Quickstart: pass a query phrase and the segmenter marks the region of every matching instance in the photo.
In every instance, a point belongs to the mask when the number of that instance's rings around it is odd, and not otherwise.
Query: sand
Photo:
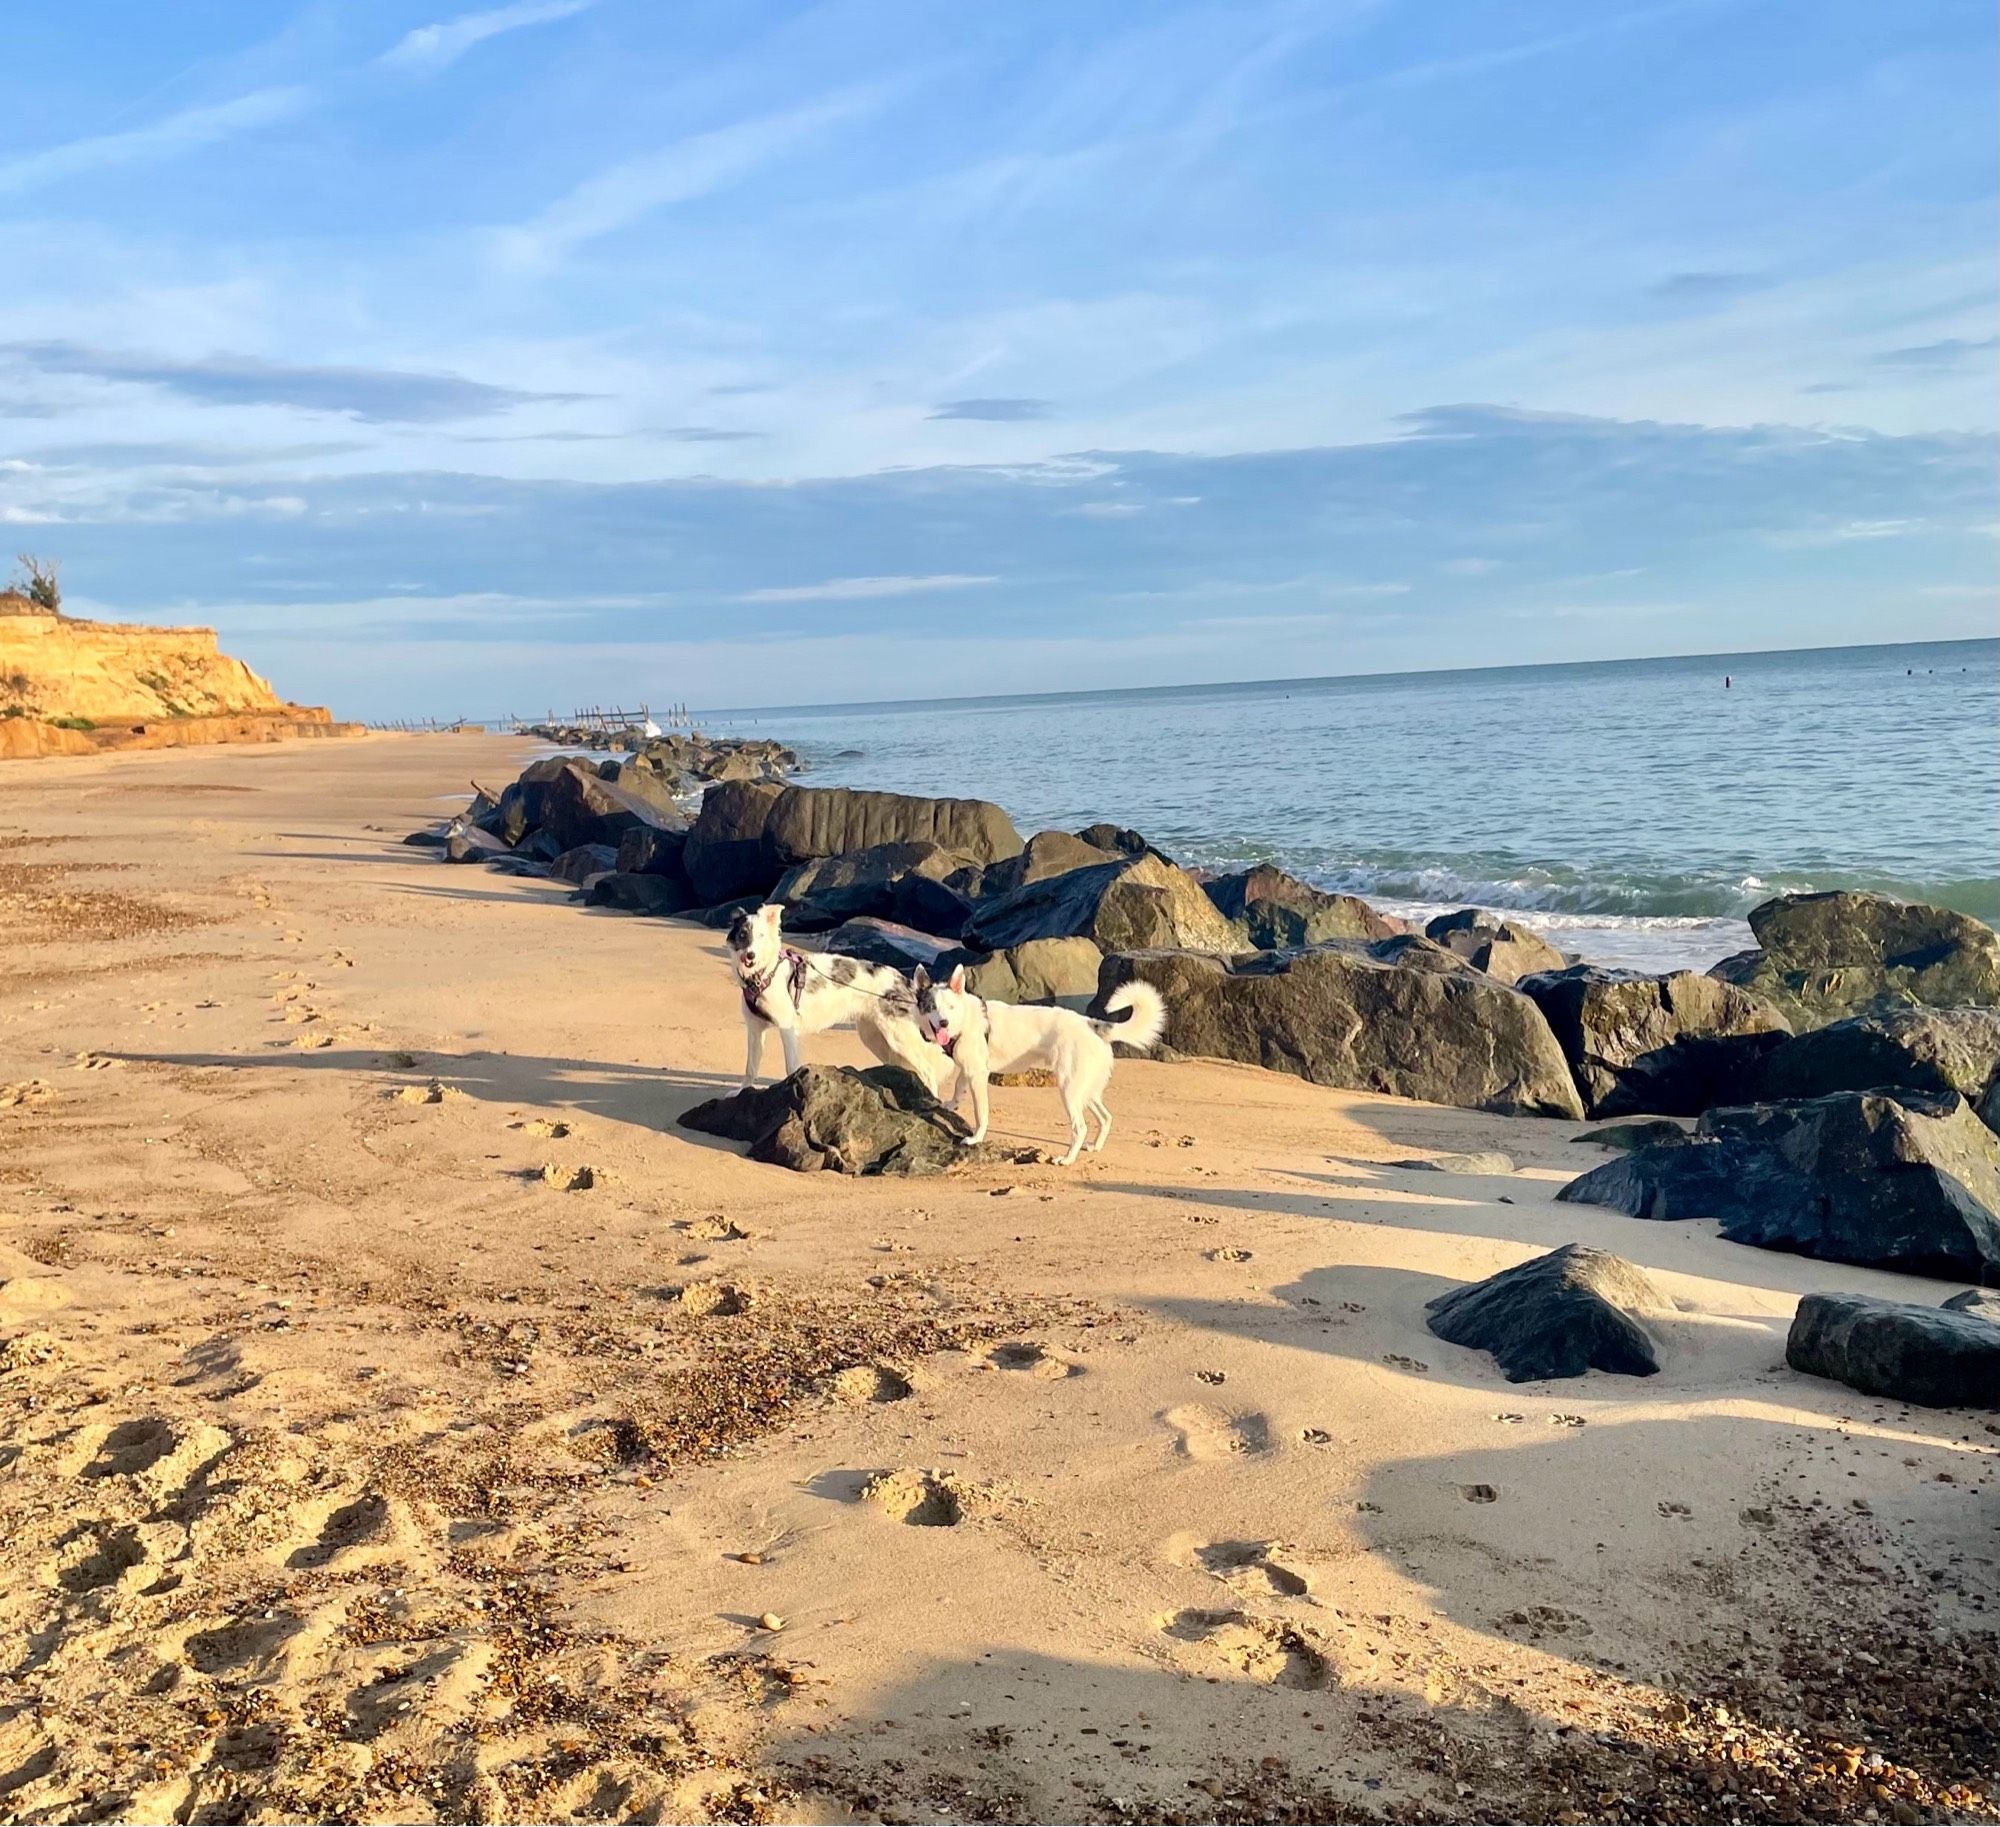
[[[529,745],[486,737],[367,737],[336,744],[50,760],[0,773],[0,1816],[9,1819],[1604,1819],[1991,1818],[1998,1435],[1986,1417],[1900,1409],[1785,1370],[1782,1338],[1799,1292],[1834,1288],[1935,1301],[1949,1288],[1730,1246],[1707,1224],[1654,1225],[1552,1202],[1566,1178],[1604,1158],[1576,1124],[1496,1118],[1332,1091],[1232,1064],[1121,1062],[1111,1147],[1065,1171],[1030,1159],[916,1182],[791,1175],[672,1124],[741,1069],[739,1003],[713,933],[577,908],[560,888],[449,866],[397,842],[470,778],[505,779]],[[1431,1295],[1579,1237],[1639,1262],[1674,1297],[1661,1376],[1517,1385],[1422,1325]],[[997,1089],[994,1140],[1027,1153],[1061,1140],[1052,1090]],[[1517,1171],[1472,1176],[1387,1166],[1414,1155],[1499,1150]],[[809,1059],[863,1063],[851,1033],[810,1040]]]

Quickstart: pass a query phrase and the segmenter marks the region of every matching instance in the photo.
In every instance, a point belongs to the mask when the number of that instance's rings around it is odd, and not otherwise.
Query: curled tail
[[[1134,980],[1113,991],[1105,1004],[1106,1016],[1093,1019],[1091,1025],[1106,1041],[1115,1041],[1141,1051],[1148,1050],[1159,1041],[1166,1027],[1166,1010],[1162,997],[1151,984]]]

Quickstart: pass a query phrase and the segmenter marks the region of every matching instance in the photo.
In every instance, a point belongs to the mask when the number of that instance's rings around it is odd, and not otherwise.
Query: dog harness
[[[789,994],[796,1010],[802,1007],[803,990],[808,964],[805,954],[786,946],[771,967],[759,975],[742,979],[742,993],[747,1011],[767,1019],[761,1005],[765,995],[781,972],[785,974]]]

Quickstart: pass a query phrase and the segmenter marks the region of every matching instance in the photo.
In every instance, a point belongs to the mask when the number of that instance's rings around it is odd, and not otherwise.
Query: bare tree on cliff
[[[61,614],[61,594],[58,562],[26,553],[17,554],[18,574],[14,584],[37,607],[51,614]]]

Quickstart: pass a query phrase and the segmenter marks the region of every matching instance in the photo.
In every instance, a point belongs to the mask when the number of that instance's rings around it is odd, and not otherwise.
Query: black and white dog
[[[910,1070],[938,1100],[956,1102],[963,1082],[951,1059],[928,1041],[918,1021],[914,994],[909,982],[897,971],[838,954],[808,953],[782,943],[780,906],[768,904],[734,918],[726,936],[743,999],[747,1049],[743,1083],[747,1089],[758,1081],[766,1036],[775,1028],[782,1044],[787,1077],[802,1066],[800,1036],[852,1022],[868,1050],[880,1061]],[[950,1100],[943,1095],[948,1084],[954,1088]]]
[[[1056,1164],[1070,1166],[1082,1149],[1102,1150],[1113,1122],[1104,1100],[1114,1064],[1113,1039],[1142,1051],[1151,1048],[1165,1031],[1166,1011],[1158,991],[1138,980],[1115,989],[1106,1003],[1107,1019],[1093,1019],[1059,1006],[1019,1005],[982,999],[966,991],[964,968],[954,969],[946,983],[934,982],[920,966],[913,981],[917,1017],[926,1035],[952,1060],[972,1094],[974,1127],[961,1141],[970,1147],[984,1140],[989,1120],[988,1078],[991,1073],[1043,1068],[1053,1071],[1071,1129],[1070,1147]],[[1086,1140],[1091,1116],[1100,1124],[1095,1140]]]

